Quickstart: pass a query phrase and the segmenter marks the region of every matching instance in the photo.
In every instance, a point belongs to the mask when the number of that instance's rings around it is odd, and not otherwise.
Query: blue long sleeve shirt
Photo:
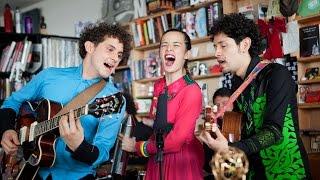
[[[99,155],[96,161],[92,164],[88,164],[77,160],[72,157],[72,153],[67,147],[61,137],[57,138],[55,146],[56,154],[56,159],[52,168],[40,168],[39,173],[40,176],[45,179],[50,173],[53,179],[79,179],[89,174],[95,174],[95,168],[101,163],[109,159],[109,151],[113,146],[117,136],[121,121],[123,119],[125,111],[125,104],[119,113],[96,118],[91,115],[86,115],[81,117],[80,120],[84,130],[84,135],[85,141],[97,147],[99,151]],[[70,101],[78,94],[88,87],[100,80],[99,78],[88,80],[82,79],[82,64],[78,67],[66,68],[49,68],[42,71],[38,74],[25,86],[20,90],[12,94],[9,98],[5,100],[1,108],[9,108],[14,109],[17,114],[21,105],[25,101],[37,101],[45,98],[65,105]],[[114,85],[111,76],[106,85],[96,96],[97,97],[107,96],[118,92],[118,89]],[[93,101],[94,97],[89,103]]]

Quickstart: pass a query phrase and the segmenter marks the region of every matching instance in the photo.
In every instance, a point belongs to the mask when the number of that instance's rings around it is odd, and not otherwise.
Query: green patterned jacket
[[[229,145],[240,148],[245,152],[249,159],[250,169],[247,175],[247,179],[309,179],[309,173],[306,153],[299,135],[296,96],[296,85],[286,67],[276,63],[267,66],[259,73],[257,77],[244,91],[238,98],[236,103],[240,111],[244,113],[245,117],[242,129],[242,140]],[[235,90],[243,81],[240,77],[234,76],[232,82],[232,89]],[[247,70],[246,77],[260,60],[257,58],[252,60]]]

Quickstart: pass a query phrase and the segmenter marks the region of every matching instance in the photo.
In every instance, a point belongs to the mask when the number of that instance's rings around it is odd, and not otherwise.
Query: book
[[[320,54],[320,37],[319,24],[315,25],[314,25],[302,27],[299,30],[300,49],[300,57],[302,57],[315,56]]]
[[[1,72],[6,72],[6,70],[10,60],[11,60],[11,57],[13,53],[16,43],[15,41],[12,41],[10,45],[7,53],[3,60],[3,63],[1,68]]]
[[[42,62],[42,44],[33,44],[31,54],[32,52],[32,59],[26,71],[30,73],[34,73],[41,68]]]
[[[207,20],[206,15],[206,8],[201,8],[196,11],[195,25],[195,29],[197,33],[197,35],[199,38],[207,36],[207,25],[206,18]]]

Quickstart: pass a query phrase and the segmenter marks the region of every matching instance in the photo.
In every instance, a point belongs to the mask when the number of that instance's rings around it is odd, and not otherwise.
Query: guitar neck
[[[59,122],[62,117],[63,116],[67,116],[69,115],[69,111],[68,113],[55,117],[52,118],[48,120],[44,121],[41,122],[37,124],[33,127],[31,125],[30,129],[32,133],[32,128],[34,128],[34,137],[39,136],[55,129],[59,127]],[[75,119],[79,119],[81,116],[89,114],[88,113],[88,105],[86,105],[79,108],[73,110],[75,118]]]

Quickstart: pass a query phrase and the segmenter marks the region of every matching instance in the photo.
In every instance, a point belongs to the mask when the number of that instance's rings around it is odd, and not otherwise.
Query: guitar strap
[[[103,88],[106,84],[108,82],[102,78],[100,81],[92,85],[84,90],[76,96],[66,105],[53,117],[57,117],[59,116],[67,113],[71,110],[77,108],[75,107],[83,106],[90,100],[96,96]]]
[[[226,104],[226,105],[221,108],[220,109],[217,113],[216,117],[213,121],[216,123],[217,123],[217,119],[223,115],[228,108],[229,107],[231,106],[238,97],[252,81],[254,79],[255,79],[259,72],[271,62],[269,61],[262,61],[258,63],[251,72],[245,80],[239,87],[230,97]]]

